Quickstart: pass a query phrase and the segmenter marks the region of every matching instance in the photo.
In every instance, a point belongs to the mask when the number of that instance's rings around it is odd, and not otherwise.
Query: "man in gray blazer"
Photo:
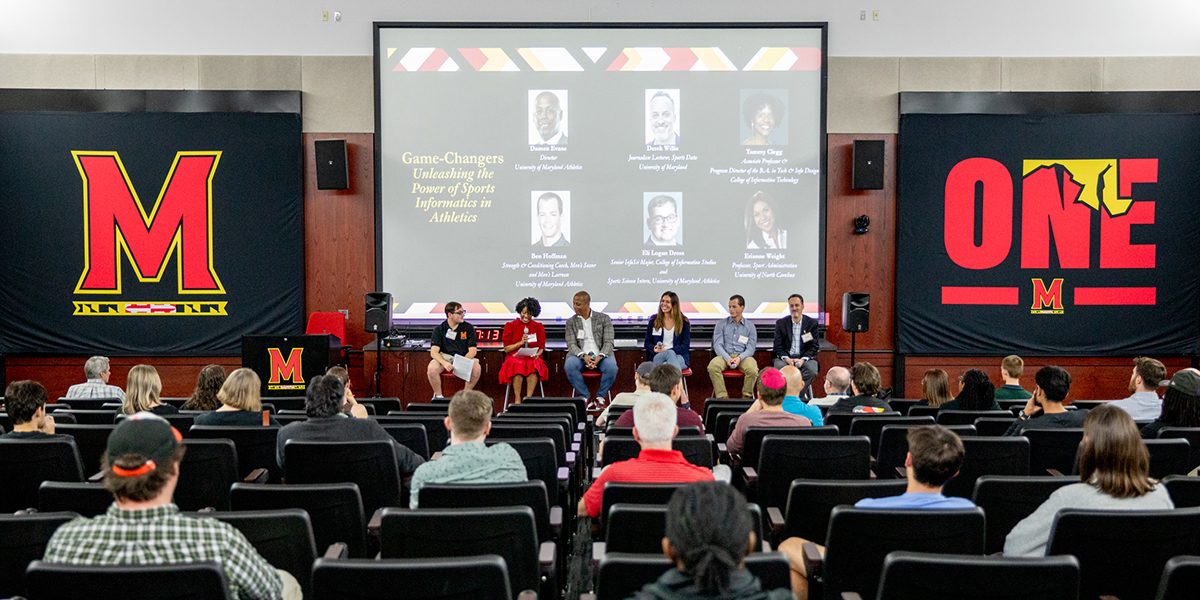
[[[583,369],[600,371],[601,377],[599,388],[596,399],[589,403],[589,409],[602,408],[606,403],[605,399],[617,376],[618,368],[613,349],[614,329],[610,318],[603,313],[592,311],[590,307],[590,295],[583,290],[574,295],[573,306],[576,315],[567,320],[565,328],[568,353],[564,366],[565,375],[577,394],[585,398],[589,397],[589,391],[582,374]]]

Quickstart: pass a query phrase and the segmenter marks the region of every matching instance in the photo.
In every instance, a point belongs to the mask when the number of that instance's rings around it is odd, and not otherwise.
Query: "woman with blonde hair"
[[[268,422],[264,424],[261,397],[261,379],[252,369],[240,368],[232,372],[226,379],[217,396],[223,405],[215,411],[196,416],[194,425],[229,426],[261,426],[266,425],[279,426],[278,422],[273,416],[269,416]]]
[[[162,388],[161,378],[154,367],[149,365],[135,365],[129,372],[127,377],[126,396],[122,409],[123,414],[129,415],[139,412],[146,411],[161,415],[172,414],[178,414],[179,410],[170,405],[162,403],[160,399]]]
[[[941,369],[930,369],[926,371],[922,380],[922,388],[923,400],[917,404],[935,407],[954,399],[950,391],[949,380],[947,372]]]

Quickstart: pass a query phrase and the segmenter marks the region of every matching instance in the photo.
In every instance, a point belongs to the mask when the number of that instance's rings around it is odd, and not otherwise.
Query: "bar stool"
[[[590,392],[593,379],[598,387],[598,383],[602,376],[601,372],[594,370],[582,370],[581,374],[585,381],[585,385],[588,386]],[[611,402],[612,397],[611,388],[607,395],[607,399]],[[575,397],[577,393],[572,385],[572,393],[571,397]]]
[[[740,392],[744,383],[745,373],[737,369],[727,369],[720,372],[725,381],[725,385],[727,392],[736,387]],[[743,380],[738,386],[732,386],[730,382],[731,380],[736,381],[738,378]],[[733,398],[732,394],[730,394],[729,398]],[[742,398],[744,396],[739,395],[738,398]]]
[[[460,391],[465,388],[465,381],[456,376],[453,372],[448,372],[444,371],[440,373],[442,384],[442,397],[449,398],[453,396],[453,392],[448,391],[448,387],[455,387],[454,392]],[[453,386],[447,385],[455,382],[460,382]]]
[[[503,410],[507,409],[509,404],[508,403],[509,391],[515,384],[511,382],[505,386],[505,394],[503,404]],[[539,378],[538,385],[541,397],[545,397],[544,384],[544,380],[540,379]]]

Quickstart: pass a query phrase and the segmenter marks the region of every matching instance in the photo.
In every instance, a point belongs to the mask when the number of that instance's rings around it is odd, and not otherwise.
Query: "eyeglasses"
[[[664,222],[673,224],[678,221],[678,215],[674,214],[665,217],[657,216],[652,218],[651,221],[655,226],[661,226]]]
[[[451,314],[458,315],[465,315],[467,311],[463,310],[459,310],[454,312]]]

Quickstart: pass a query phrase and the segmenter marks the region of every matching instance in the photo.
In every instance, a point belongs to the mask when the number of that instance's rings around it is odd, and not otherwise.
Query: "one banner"
[[[897,349],[903,354],[1195,354],[1198,344],[1200,284],[1200,115],[1164,114],[1006,115],[904,114],[900,131],[896,309]]]
[[[303,329],[304,275],[302,169],[300,115],[293,113],[68,113],[0,112],[0,221],[5,224],[0,280],[0,353],[159,354],[238,354],[243,333],[284,334]]]

